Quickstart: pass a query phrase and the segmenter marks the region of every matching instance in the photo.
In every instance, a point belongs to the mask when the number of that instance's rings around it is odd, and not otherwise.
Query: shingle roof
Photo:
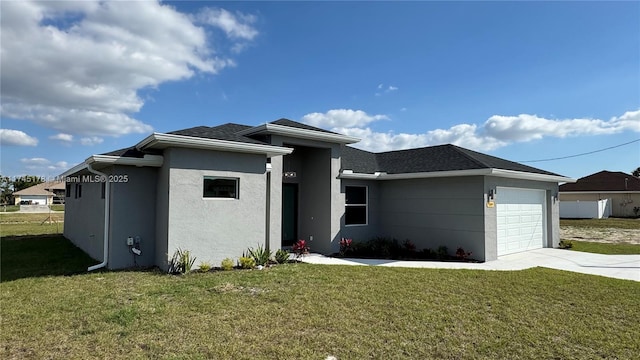
[[[47,190],[48,189],[61,189],[57,184],[62,184],[62,189],[64,189],[64,182],[59,182],[49,181],[51,182],[46,182],[35,185],[21,190],[13,193],[16,195],[21,195],[19,196],[28,195],[39,195],[54,196],[54,193]]]
[[[137,150],[134,145],[133,147],[124,148],[101,154],[102,155],[110,156],[129,157],[142,158],[147,153]]]
[[[640,191],[640,178],[635,177],[632,175],[621,172],[600,171],[600,172],[578,179],[576,183],[567,183],[559,186],[560,192],[603,191],[601,192],[617,191]]]
[[[558,175],[553,173],[514,162],[462,148],[454,145],[449,144],[422,148],[373,153],[346,147],[342,157],[343,169],[349,169],[359,173],[372,173],[376,171],[384,172],[391,174],[448,171],[480,169],[492,168],[550,175]]]
[[[193,137],[213,139],[248,143],[265,145],[266,143],[243,135],[239,135],[238,132],[251,128],[251,126],[229,123],[225,124],[213,127],[200,126],[176,131],[168,132],[168,134],[180,135]]]
[[[308,125],[287,119],[283,118],[272,122],[270,123],[273,124],[285,126],[302,129],[321,132],[326,133],[341,135],[343,135],[337,133],[316,127]]]

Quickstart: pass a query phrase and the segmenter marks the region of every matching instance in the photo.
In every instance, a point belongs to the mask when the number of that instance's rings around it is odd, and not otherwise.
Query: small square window
[[[230,178],[210,177],[204,176],[203,195],[204,198],[226,198],[239,199],[239,178]]]

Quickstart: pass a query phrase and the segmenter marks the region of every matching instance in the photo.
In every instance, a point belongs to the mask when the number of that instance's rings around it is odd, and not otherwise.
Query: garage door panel
[[[497,239],[498,243],[497,246],[498,256],[523,251],[539,248],[543,247],[545,235],[544,226],[545,213],[546,209],[545,204],[545,192],[541,190],[518,189],[512,188],[498,188],[496,200]]]

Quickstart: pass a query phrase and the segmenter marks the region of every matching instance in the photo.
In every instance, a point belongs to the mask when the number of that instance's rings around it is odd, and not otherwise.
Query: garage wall
[[[486,261],[497,260],[497,232],[496,207],[491,208],[486,206],[487,196],[490,190],[495,190],[499,187],[505,187],[527,189],[537,189],[545,191],[546,205],[547,212],[546,217],[546,242],[545,247],[557,247],[559,242],[560,233],[559,222],[559,201],[552,199],[552,196],[558,194],[558,183],[515,179],[486,176],[484,182],[484,193],[485,205],[483,205],[484,211],[485,236],[485,247]],[[500,194],[498,191],[495,195],[496,202],[499,201]]]
[[[463,247],[464,250],[473,252],[472,258],[481,260],[485,258],[484,234],[485,218],[483,207],[483,177],[459,177],[455,178],[439,178],[379,181],[379,235],[393,237],[401,241],[408,239],[415,243],[419,249],[426,248],[435,249],[440,246],[447,246],[450,254],[454,254],[458,247]]]

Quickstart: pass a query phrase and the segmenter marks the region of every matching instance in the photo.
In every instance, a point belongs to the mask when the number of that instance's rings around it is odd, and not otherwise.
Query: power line
[[[524,161],[520,161],[518,162],[524,163],[541,162],[559,160],[571,158],[588,155],[620,147],[628,145],[633,143],[640,142],[640,138],[632,141],[625,143],[609,147],[593,151],[577,154],[573,155],[554,158],[544,159],[530,160]]]

